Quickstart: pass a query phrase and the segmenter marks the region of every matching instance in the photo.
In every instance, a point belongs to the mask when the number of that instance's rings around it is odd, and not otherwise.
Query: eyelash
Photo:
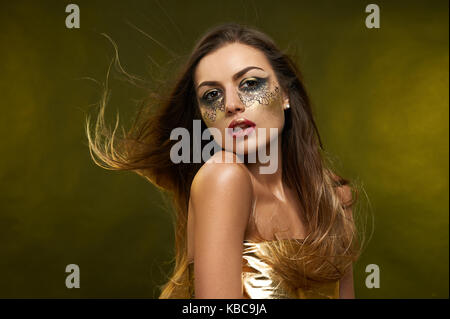
[[[255,77],[253,78],[247,79],[241,82],[241,83],[240,87],[247,83],[252,82],[256,82],[255,86],[254,87],[246,88],[241,89],[246,92],[249,92],[254,91],[260,88],[266,81],[266,79],[262,78]]]
[[[267,80],[266,78],[253,77],[253,78],[243,80],[240,85],[241,89],[245,92],[251,92],[256,90],[260,88]],[[208,91],[202,96],[201,100],[206,103],[210,103],[218,99],[218,97],[214,98],[208,98],[209,94],[215,92],[219,93],[220,91],[216,89],[215,89]],[[242,86],[249,82],[256,82],[255,86],[250,88],[246,87],[246,88]]]
[[[206,92],[205,93],[202,97],[201,100],[204,102],[208,103],[213,101],[217,99],[217,97],[215,98],[208,98],[208,95],[211,93],[215,92],[219,93],[220,92],[216,89],[213,89],[215,90],[211,90]]]

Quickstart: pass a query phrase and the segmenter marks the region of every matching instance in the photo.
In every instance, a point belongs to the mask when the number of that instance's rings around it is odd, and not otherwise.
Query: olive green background
[[[125,70],[150,80],[165,79],[190,51],[196,39],[208,28],[221,22],[243,22],[260,28],[274,38],[281,48],[295,52],[313,102],[318,124],[326,150],[334,156],[344,176],[363,183],[372,207],[375,230],[369,245],[355,268],[355,289],[357,298],[448,298],[449,247],[448,130],[448,1],[373,1],[381,7],[381,29],[366,29],[365,22],[367,1],[75,1],[81,12],[81,29],[65,28],[65,1],[2,1],[0,7],[0,133],[0,298],[59,298],[134,297],[153,298],[158,296],[158,286],[164,283],[173,253],[172,220],[159,194],[151,184],[132,173],[106,171],[94,165],[89,156],[84,130],[85,117],[99,100],[103,89],[96,82],[81,79],[85,76],[105,83],[107,69],[114,52],[112,45],[101,33],[107,33],[117,44]],[[111,75],[112,96],[108,104],[108,119],[119,111],[124,125],[128,124],[135,107],[135,100],[143,97],[143,92]],[[67,289],[65,267],[72,263],[79,264],[81,272],[81,289]],[[380,269],[380,289],[368,289],[365,285],[365,266],[376,263]]]

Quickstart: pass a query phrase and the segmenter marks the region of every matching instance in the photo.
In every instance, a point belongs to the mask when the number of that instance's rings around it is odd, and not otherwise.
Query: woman
[[[268,36],[256,30],[237,24],[225,24],[211,30],[199,40],[170,93],[151,100],[137,117],[137,121],[126,135],[120,138],[106,129],[103,118],[105,102],[103,103],[92,135],[88,119],[87,131],[91,154],[96,163],[108,169],[121,170],[133,170],[170,194],[176,210],[176,263],[170,280],[163,286],[161,298],[354,298],[352,267],[360,252],[351,209],[354,202],[349,182],[335,174],[326,166],[321,151],[322,146],[307,94],[301,80],[300,74],[292,60],[278,49]],[[174,162],[171,151],[178,142],[171,134],[175,128],[186,128],[192,135],[195,130],[195,120],[200,120],[202,130],[208,128],[221,149],[212,156],[197,163]],[[263,148],[270,149],[269,159],[275,161],[275,170],[264,174],[261,157],[249,158]],[[191,159],[210,142],[202,139],[200,149],[195,141],[190,141]],[[156,104],[160,104],[156,112],[150,112]]]

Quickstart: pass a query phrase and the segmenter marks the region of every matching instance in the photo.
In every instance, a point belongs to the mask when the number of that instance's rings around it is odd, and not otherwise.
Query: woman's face
[[[208,127],[217,129],[220,135],[211,130],[217,143],[225,149],[238,154],[248,154],[256,152],[262,146],[266,146],[271,140],[276,141],[284,126],[284,110],[289,102],[281,88],[274,72],[268,60],[262,52],[250,46],[238,43],[233,43],[226,45],[202,58],[196,68],[194,76],[198,105],[204,121]],[[270,134],[270,128],[276,128],[276,134]]]

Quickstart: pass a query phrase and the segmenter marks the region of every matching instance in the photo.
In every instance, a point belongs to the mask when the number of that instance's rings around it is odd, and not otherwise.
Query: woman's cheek
[[[200,102],[200,109],[203,117],[206,123],[208,123],[212,125],[218,121],[219,121],[224,118],[225,112],[225,106],[223,96],[222,98],[209,102]]]
[[[249,92],[239,92],[238,95],[240,99],[245,106],[246,109],[253,109],[257,108],[261,109],[272,108],[274,103],[279,100],[281,95],[279,86],[275,85],[273,90],[270,90],[268,84],[264,84],[257,90]]]

